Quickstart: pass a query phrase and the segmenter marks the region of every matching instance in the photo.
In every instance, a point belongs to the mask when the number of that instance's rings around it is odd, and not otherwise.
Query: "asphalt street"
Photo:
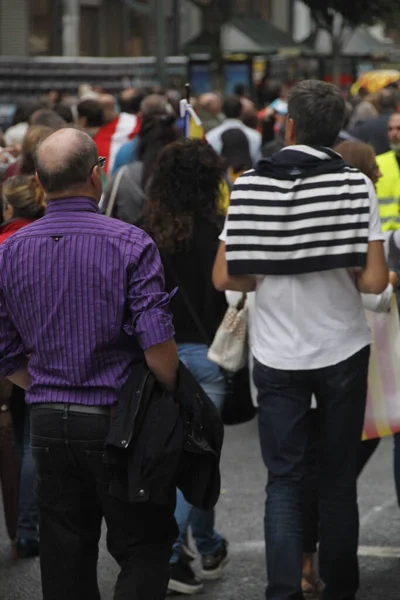
[[[263,526],[264,490],[266,475],[259,453],[256,421],[244,425],[227,428],[222,466],[223,480],[223,490],[217,513],[217,527],[230,541],[230,562],[221,581],[206,585],[203,593],[197,597],[209,600],[263,600],[265,580]],[[400,595],[400,513],[396,504],[392,470],[392,439],[386,439],[381,444],[362,476],[359,488],[361,523],[360,557],[362,585],[359,600],[398,600]],[[38,559],[11,562],[8,542],[1,516],[0,521],[0,600],[42,600]],[[99,567],[99,580],[103,600],[112,600],[113,586],[118,568],[106,552],[103,539]]]

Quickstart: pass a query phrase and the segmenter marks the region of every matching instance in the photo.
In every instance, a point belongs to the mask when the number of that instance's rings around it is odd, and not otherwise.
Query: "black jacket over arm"
[[[190,504],[206,510],[215,506],[220,494],[220,476],[219,465],[223,439],[223,426],[216,408],[190,372],[180,362],[177,391],[173,395],[165,391],[152,374],[145,363],[135,364],[118,401],[117,413],[106,441],[105,461],[113,473],[109,489],[110,494],[122,500],[133,502],[150,502],[154,504],[168,504],[175,501],[175,490],[178,486]]]

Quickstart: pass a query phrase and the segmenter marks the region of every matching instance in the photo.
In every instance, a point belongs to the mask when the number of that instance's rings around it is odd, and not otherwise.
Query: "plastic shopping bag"
[[[368,379],[368,393],[363,435],[363,439],[371,439],[391,435],[400,431],[400,332],[399,315],[395,296],[393,296],[391,310],[388,314],[380,314],[366,311],[366,315],[372,334],[371,354]]]

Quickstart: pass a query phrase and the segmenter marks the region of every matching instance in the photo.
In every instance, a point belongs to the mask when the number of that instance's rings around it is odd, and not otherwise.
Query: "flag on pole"
[[[184,133],[185,137],[189,139],[204,139],[205,134],[203,128],[202,123],[192,106],[185,98],[180,101],[180,116],[183,121],[183,125]]]
[[[201,121],[190,102],[190,85],[186,83],[186,98],[180,101],[180,116],[182,120],[183,124],[183,129],[185,137],[189,139],[205,139],[205,134],[204,129]]]

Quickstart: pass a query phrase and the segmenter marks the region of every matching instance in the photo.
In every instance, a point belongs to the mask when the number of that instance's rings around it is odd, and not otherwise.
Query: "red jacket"
[[[35,220],[31,219],[21,218],[16,218],[0,226],[0,245],[6,241],[10,236],[23,227],[30,224]]]

